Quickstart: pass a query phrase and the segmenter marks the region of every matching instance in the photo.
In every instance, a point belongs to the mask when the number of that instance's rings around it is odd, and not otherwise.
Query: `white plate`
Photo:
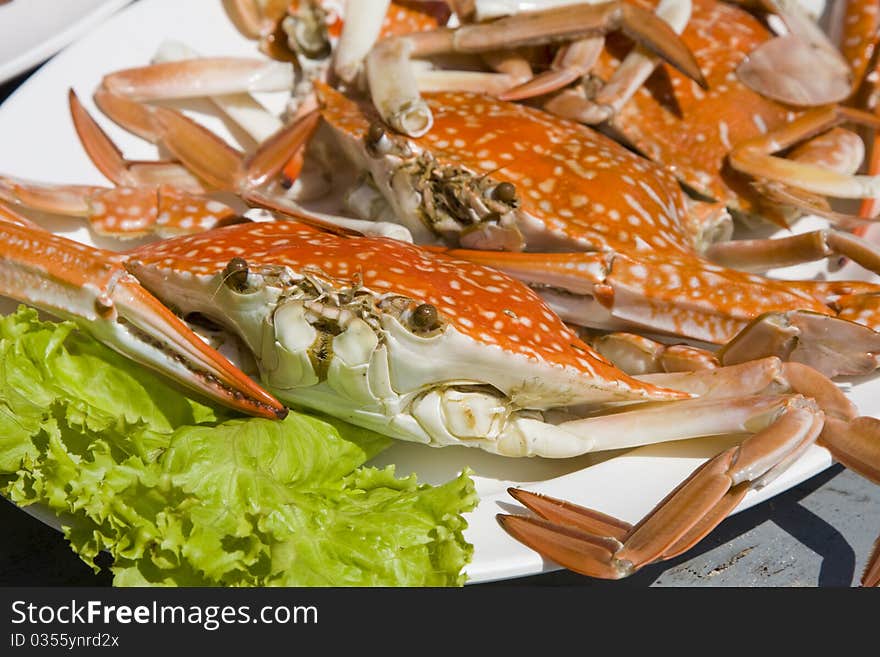
[[[13,0],[9,3],[0,6],[0,83],[28,70],[48,58],[132,0],[20,0]]]
[[[223,14],[219,0],[142,0],[124,10],[66,49],[34,75],[0,109],[0,171],[47,181],[75,183],[106,183],[79,147],[67,110],[66,93],[71,85],[92,110],[90,98],[102,75],[111,70],[147,63],[164,38],[180,39],[205,55],[255,55],[254,45],[241,37]],[[401,475],[416,471],[424,481],[438,483],[448,479],[467,466],[473,468],[481,502],[470,516],[467,537],[475,546],[474,560],[466,569],[473,583],[541,573],[556,567],[509,537],[495,522],[495,514],[517,508],[505,491],[509,485],[520,485],[596,508],[631,522],[635,522],[696,466],[723,447],[725,440],[715,439],[671,443],[638,449],[611,459],[593,456],[561,461],[507,459],[464,448],[433,449],[401,442],[380,457],[382,463],[396,463]],[[741,506],[741,510],[777,494],[827,468],[832,462],[826,450],[814,446],[782,476],[760,492],[749,494]],[[864,381],[852,386],[851,397],[864,414],[877,413],[880,381]],[[155,149],[126,134],[101,116],[101,122],[131,158],[151,158]],[[89,234],[77,222],[59,223],[52,227],[86,242]],[[815,270],[803,268],[786,270],[783,274],[811,276]]]

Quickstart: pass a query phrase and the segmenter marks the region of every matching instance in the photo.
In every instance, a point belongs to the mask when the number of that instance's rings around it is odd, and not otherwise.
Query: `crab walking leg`
[[[650,514],[628,532],[626,526],[607,523],[614,530],[605,536],[596,536],[588,530],[522,516],[499,515],[498,520],[513,537],[567,568],[589,576],[613,579],[627,576],[657,559],[683,551],[699,540],[721,521],[750,488],[759,488],[769,482],[816,440],[823,426],[824,413],[803,397],[789,397],[778,415],[771,419],[739,446],[728,449],[706,463],[656,506]],[[546,497],[532,509],[539,513],[556,501]],[[589,517],[592,511],[567,513]],[[517,499],[523,501],[532,496],[518,494]]]
[[[112,93],[103,88],[98,88],[93,95],[93,100],[101,112],[121,127],[139,137],[151,143],[158,143],[161,137],[161,128],[155,116],[155,108],[150,105],[132,100],[126,97]],[[84,107],[82,113],[86,113]]]
[[[199,178],[215,189],[236,193],[262,185],[280,171],[292,154],[305,146],[317,127],[319,115],[314,112],[286,125],[261,143],[258,149],[248,157],[228,144],[215,134],[181,113],[165,107],[153,107],[148,110],[149,118],[150,140],[163,146]],[[110,117],[128,127],[127,118],[134,118],[136,122],[141,117],[126,113]]]
[[[750,396],[733,399],[696,399],[650,406],[607,415],[567,421],[559,424],[557,428],[573,434],[586,436],[592,451],[626,448],[681,439],[740,433],[753,433],[758,428],[770,426],[779,416],[791,412],[793,408],[802,408],[813,412],[816,403],[799,395],[780,395],[776,396]]]
[[[264,26],[264,18],[259,6],[255,0],[223,0],[224,7],[230,18],[239,30],[247,37],[255,40],[261,36]]]
[[[362,62],[378,39],[391,2],[387,0],[360,0],[353,2],[346,2],[345,24],[334,54],[334,71],[342,80],[351,83],[359,73]]]
[[[635,333],[615,332],[595,337],[588,341],[591,346],[621,369],[629,374],[637,375],[655,373],[703,370],[716,368],[719,364],[714,353],[708,350],[683,344],[665,344]]]
[[[835,460],[874,483],[880,485],[880,422],[874,417],[859,417],[849,422],[835,418],[828,418],[818,443],[829,450]],[[862,585],[868,587],[880,586],[880,537],[875,543],[861,579]]]
[[[705,252],[706,257],[717,264],[745,271],[760,271],[828,258],[835,255],[847,257],[866,269],[875,273],[880,273],[880,249],[867,240],[851,233],[830,229],[823,229],[776,239],[737,240],[712,244]]]
[[[787,159],[820,167],[848,176],[857,173],[865,159],[866,148],[863,139],[853,131],[839,127],[835,127],[797,146],[786,155]],[[855,228],[854,233],[863,236],[858,229],[873,223],[876,212],[872,214],[861,211],[857,214],[850,214],[834,211],[826,198],[774,182],[760,181],[755,185],[769,201],[773,201],[799,209],[809,214],[816,214],[825,218],[835,225],[845,229]],[[869,175],[876,175],[878,171],[868,170]]]
[[[461,71],[451,70],[421,69],[416,72],[416,82],[420,93],[424,93],[444,91],[467,91],[477,93],[485,93],[497,96],[524,78],[504,73],[496,73],[476,71]]]
[[[869,113],[849,108],[836,106],[807,111],[792,122],[765,134],[737,144],[729,154],[730,164],[737,170],[760,179],[768,179],[805,191],[838,198],[871,198],[880,196],[880,177],[865,175],[844,175],[829,169],[772,155],[777,152],[844,122],[851,122],[877,129],[880,125],[880,118]]]
[[[270,136],[280,130],[283,124],[280,119],[268,111],[252,96],[246,93],[225,95],[214,95],[209,98],[221,111],[251,136],[258,145]],[[153,59],[153,63],[160,63],[198,58],[200,55],[185,44],[175,41],[167,41],[162,43]]]
[[[687,372],[666,372],[636,375],[636,379],[657,385],[695,394],[701,399],[719,399],[752,396],[767,392],[773,384],[777,393],[790,391],[790,387],[784,384],[783,364],[778,358],[768,357],[736,365],[720,367],[709,370],[699,370]]]
[[[101,86],[110,92],[137,101],[143,101],[220,96],[244,92],[277,91],[288,91],[294,87],[294,69],[290,63],[259,59],[226,57],[203,57],[179,61],[167,62],[121,70],[107,75],[103,78]]]
[[[647,80],[659,64],[659,59],[637,45],[624,59],[593,99],[580,96],[583,100],[578,103],[577,115],[568,118],[590,117],[585,123],[598,123],[607,119],[618,111]],[[540,76],[499,96],[505,100],[517,100],[559,89],[587,73],[592,69],[604,43],[604,39],[596,38],[599,49],[595,53],[581,48],[578,52],[565,52],[565,61],[554,63],[554,68],[544,78]],[[692,7],[690,0],[661,0],[655,11],[656,15],[666,21],[677,34],[681,34],[687,25],[690,18]],[[572,97],[559,102],[551,98],[546,101],[545,108],[551,111],[572,102]]]
[[[124,127],[133,129],[152,142],[161,144],[177,157],[187,170],[213,187],[238,194],[249,202],[323,229],[337,232],[386,236],[412,243],[412,237],[406,227],[386,222],[371,222],[308,211],[289,199],[274,195],[264,189],[282,169],[292,174],[293,154],[302,152],[318,128],[319,116],[317,111],[304,114],[264,140],[253,154],[246,157],[204,127],[182,114],[164,107],[149,107],[106,92],[95,95],[99,105]],[[102,171],[103,161],[112,159],[116,148],[83,109],[81,122],[94,124],[88,139],[81,137],[87,151]],[[170,220],[171,227],[178,227],[185,217]],[[92,154],[100,148],[100,152],[110,154],[100,157]],[[208,201],[211,207],[221,207],[216,201]],[[199,213],[199,216],[210,217],[211,213]],[[194,227],[199,228],[198,218]]]
[[[26,226],[0,221],[0,241],[3,245],[0,260],[0,294],[31,304],[61,318],[74,321],[106,345],[142,364],[170,376],[181,383],[217,402],[246,413],[272,418],[283,418],[287,411],[280,403],[204,342],[138,283],[123,267],[119,255],[93,248]]]
[[[815,369],[800,363],[782,361],[775,357],[767,357],[736,365],[720,367],[716,369],[690,372],[650,374],[636,377],[640,380],[653,384],[695,394],[701,399],[728,399],[753,395],[789,392],[800,394],[816,401],[828,418],[836,418],[848,422],[855,419],[858,414],[857,408],[829,378]]]
[[[205,184],[179,163],[166,161],[144,162],[131,162],[125,159],[120,150],[83,106],[73,89],[70,89],[68,95],[69,108],[76,132],[85,151],[100,172],[117,185],[133,187],[142,186],[172,185],[184,192],[202,194],[206,192]],[[142,116],[138,124],[143,132],[148,129],[143,125],[154,120],[150,114],[149,118]],[[157,140],[156,127],[150,124],[150,136]]]
[[[588,74],[596,63],[604,45],[605,41],[603,37],[592,37],[572,42],[562,47],[557,53],[549,70],[536,76],[524,83],[509,89],[498,95],[499,99],[509,101],[520,100],[546,94],[569,85]]]
[[[202,232],[211,228],[241,222],[242,218],[225,204],[204,197],[194,196],[167,185],[148,187],[127,187],[107,188],[84,185],[54,185],[0,176],[0,201],[45,212],[72,217],[86,218],[96,233],[123,239],[129,239],[154,234],[164,237],[194,232]]]
[[[291,159],[291,154],[303,150],[319,126],[319,112],[313,111],[292,122],[263,142],[253,154],[246,158],[205,128],[183,115],[167,108],[156,107],[156,119],[162,127],[161,142],[182,162],[197,175],[222,189],[236,193],[247,201],[322,229],[337,232],[385,236],[409,242],[414,240],[405,227],[382,222],[360,221],[343,217],[309,211],[289,199],[274,196],[264,189]]]
[[[623,2],[610,2],[599,5],[572,5],[536,12],[526,12],[486,24],[470,24],[454,29],[446,28],[385,39],[373,48],[366,60],[366,72],[373,100],[382,118],[396,130],[413,137],[424,135],[433,124],[430,109],[419,95],[416,76],[410,62],[411,57],[425,57],[447,53],[478,53],[515,47],[589,38],[619,29],[690,77],[704,84],[703,78],[694,58],[667,23],[650,13]]]
[[[867,587],[875,587],[880,586],[880,537],[875,543],[862,577],[861,582],[862,586]]]
[[[640,46],[636,46],[632,52],[628,54],[605,85],[600,89],[593,101],[596,105],[609,107],[612,113],[617,113],[620,109],[642,86],[659,64],[659,59]],[[677,34],[681,34],[689,22],[692,9],[691,0],[661,0],[655,11],[656,15],[666,21]]]
[[[257,192],[248,192],[244,194],[246,200],[259,206],[293,218],[302,223],[334,233],[344,235],[370,236],[383,237],[413,244],[413,238],[409,230],[404,226],[396,223],[381,221],[364,220],[329,214],[307,209],[291,199],[274,197]]]
[[[13,224],[32,229],[38,231],[42,230],[37,224],[11,210],[10,208],[0,203],[0,225],[7,223]]]

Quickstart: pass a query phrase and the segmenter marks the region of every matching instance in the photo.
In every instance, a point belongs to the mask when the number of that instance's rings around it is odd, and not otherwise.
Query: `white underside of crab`
[[[217,321],[240,336],[257,360],[262,381],[275,396],[288,403],[308,407],[400,439],[435,446],[466,445],[509,456],[566,457],[591,451],[597,444],[589,431],[571,431],[572,422],[544,422],[545,410],[632,401],[635,394],[613,382],[600,386],[575,368],[561,367],[477,341],[448,324],[426,335],[417,335],[406,326],[406,315],[381,312],[368,316],[333,302],[334,292],[317,296],[294,291],[304,278],[284,268],[275,268],[270,278],[251,271],[245,294],[222,284],[223,275],[179,274],[133,261],[128,265],[146,287],[160,290],[182,314],[200,313]],[[376,303],[385,297],[365,290]]]

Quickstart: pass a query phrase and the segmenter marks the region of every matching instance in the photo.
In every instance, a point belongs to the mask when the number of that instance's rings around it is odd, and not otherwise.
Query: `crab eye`
[[[242,292],[247,286],[247,281],[249,273],[249,268],[246,260],[239,257],[234,257],[228,263],[224,269],[223,274],[223,281],[226,286],[235,291]]]
[[[370,125],[366,135],[366,140],[369,145],[376,146],[382,139],[385,135],[385,128],[383,124],[377,121],[373,121]]]
[[[412,328],[416,331],[429,331],[439,327],[439,314],[436,307],[431,304],[421,304],[412,312],[411,321]]]
[[[512,203],[516,198],[516,187],[512,183],[506,182],[502,182],[495,187],[492,192],[492,199],[504,203]]]

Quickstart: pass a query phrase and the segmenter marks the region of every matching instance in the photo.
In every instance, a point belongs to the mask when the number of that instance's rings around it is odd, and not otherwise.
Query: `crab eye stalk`
[[[439,313],[434,305],[425,303],[416,307],[411,316],[411,323],[412,329],[416,332],[428,332],[440,327],[440,322]]]
[[[241,292],[246,289],[249,272],[249,268],[246,260],[240,257],[233,257],[223,270],[223,281],[225,285],[234,291]]]

